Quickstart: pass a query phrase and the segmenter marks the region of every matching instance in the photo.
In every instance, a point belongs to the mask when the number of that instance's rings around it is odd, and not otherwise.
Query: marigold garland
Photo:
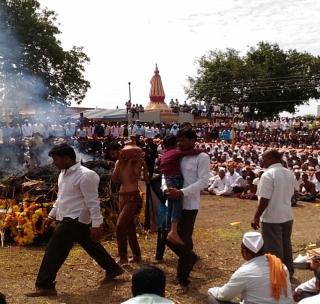
[[[32,244],[35,238],[36,237],[42,235],[44,232],[42,226],[43,219],[47,217],[48,212],[48,208],[52,207],[52,203],[47,203],[25,202],[18,204],[11,200],[6,205],[7,213],[4,220],[3,227],[9,229],[10,235],[15,242],[19,245],[23,246],[24,245]]]

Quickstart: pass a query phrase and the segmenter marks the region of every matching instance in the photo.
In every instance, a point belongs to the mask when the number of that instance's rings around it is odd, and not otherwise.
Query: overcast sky
[[[132,97],[133,103],[146,104],[149,99],[150,80],[157,62],[163,82],[167,102],[172,98],[177,98],[181,101],[185,101],[184,88],[187,84],[187,76],[195,76],[197,68],[194,61],[212,49],[234,48],[244,52],[261,40],[278,43],[283,49],[295,48],[301,51],[307,51],[315,55],[320,55],[319,39],[320,35],[320,0],[164,0],[160,1],[150,0],[115,0],[111,1],[95,0],[40,0],[41,5],[56,11],[62,34],[59,38],[65,48],[70,48],[74,45],[83,46],[91,61],[85,74],[92,87],[82,105],[107,108],[122,107],[128,99],[128,82],[131,81]],[[316,113],[315,104],[302,111]]]

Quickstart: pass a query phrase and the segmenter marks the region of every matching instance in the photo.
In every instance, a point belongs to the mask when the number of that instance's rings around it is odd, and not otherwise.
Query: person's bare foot
[[[170,231],[167,236],[167,240],[168,240],[173,243],[176,244],[180,245],[184,245],[184,243],[180,237],[177,233],[172,233],[174,232]]]
[[[183,285],[179,284],[176,289],[176,294],[178,295],[182,295],[187,294],[189,290],[188,286]]]

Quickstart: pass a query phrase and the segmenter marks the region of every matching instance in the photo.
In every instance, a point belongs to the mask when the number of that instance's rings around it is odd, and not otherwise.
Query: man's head
[[[176,136],[172,135],[169,135],[165,136],[163,140],[163,144],[164,148],[168,149],[169,148],[175,147],[177,144],[177,140]]]
[[[272,150],[268,150],[262,154],[261,165],[263,167],[267,168],[272,165],[277,163],[281,163],[282,161],[282,155],[279,151],[275,149],[270,149]]]
[[[72,166],[76,163],[76,154],[73,148],[67,144],[63,143],[55,146],[50,150],[48,155],[53,158],[53,163],[57,168],[61,170],[70,168]]]
[[[259,256],[264,254],[264,247],[263,249],[264,242],[261,233],[257,232],[248,232],[244,234],[242,241],[241,248],[241,252],[244,259],[248,261],[255,257]]]
[[[133,274],[132,279],[132,293],[134,297],[144,294],[155,294],[163,297],[165,296],[165,292],[166,278],[164,272],[160,269],[156,267],[147,265],[143,266]]]
[[[235,170],[234,164],[229,164],[228,166],[228,170],[232,176],[234,174]]]
[[[188,125],[186,125],[179,130],[177,134],[177,144],[179,148],[183,151],[188,150],[190,150],[194,148],[197,137],[196,132]]]
[[[226,175],[225,168],[219,168],[218,174],[221,179],[223,179],[225,176]]]
[[[119,154],[122,147],[121,146],[118,142],[111,142],[108,146],[108,148],[109,154],[112,160],[117,160],[119,158]]]
[[[248,171],[246,170],[242,170],[241,173],[242,178],[245,179],[246,179],[248,175]]]

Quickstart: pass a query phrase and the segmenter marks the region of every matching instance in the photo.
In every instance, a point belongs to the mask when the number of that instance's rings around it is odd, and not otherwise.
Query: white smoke
[[[9,122],[12,118],[19,119],[24,114],[24,110],[33,112],[35,109],[35,121],[44,123],[57,121],[60,117],[56,110],[56,106],[47,101],[48,93],[48,89],[42,79],[38,76],[34,74],[27,68],[25,63],[26,51],[18,40],[12,28],[8,26],[6,9],[2,1],[0,4],[0,121]]]

